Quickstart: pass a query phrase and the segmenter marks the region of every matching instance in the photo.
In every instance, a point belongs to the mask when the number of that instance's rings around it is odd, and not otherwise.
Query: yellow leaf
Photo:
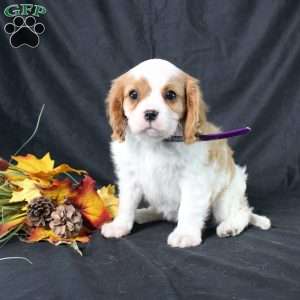
[[[48,187],[52,184],[51,180],[57,175],[62,174],[60,173],[74,172],[81,175],[87,172],[83,170],[78,170],[73,168],[66,164],[62,164],[54,168],[54,160],[52,160],[48,152],[45,156],[40,159],[35,156],[31,154],[27,154],[26,156],[11,156],[17,163],[15,167],[16,170],[19,170],[36,182],[39,186]],[[17,180],[22,180],[22,177],[17,178],[16,173],[12,173],[12,169],[9,174],[5,175],[10,179]]]
[[[44,172],[48,172],[53,170],[54,166],[54,160],[52,160],[49,153],[47,153],[43,158],[39,159],[35,156],[31,154],[27,154],[26,156],[12,156],[12,157],[17,163],[16,167],[28,173],[37,173],[42,171]]]
[[[46,177],[50,175],[50,176],[54,176],[60,173],[64,173],[73,172],[80,174],[84,174],[88,173],[84,170],[81,170],[75,169],[71,167],[67,164],[62,164],[56,167],[51,171],[47,172],[43,172],[43,171],[36,174],[36,176],[40,176],[41,177],[46,176]]]
[[[13,183],[24,180],[26,177],[26,175],[16,171],[15,170],[7,169],[4,174],[7,179],[11,182]]]
[[[109,186],[105,186],[100,189],[97,190],[98,195],[101,197],[104,203],[104,205],[109,211],[113,218],[117,215],[119,202],[118,198],[116,197],[115,186],[113,185],[107,185]]]
[[[41,195],[40,191],[37,187],[35,183],[31,180],[30,179],[26,179],[24,180],[19,182],[18,185],[18,186],[23,189],[19,191],[13,191],[12,196],[9,202],[13,203],[14,202],[19,202],[26,201],[28,202],[35,198],[40,197]]]

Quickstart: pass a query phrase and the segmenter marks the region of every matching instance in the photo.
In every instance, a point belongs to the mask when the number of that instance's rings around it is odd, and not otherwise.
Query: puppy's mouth
[[[165,137],[166,133],[164,129],[162,128],[157,127],[157,125],[151,122],[139,132],[142,134],[151,137],[156,138],[160,138],[160,139]]]
[[[140,124],[139,128],[136,126],[130,126],[131,124],[129,124],[130,129],[132,133],[137,135],[141,137],[149,137],[150,139],[161,140],[165,139],[171,136],[172,136],[175,131],[176,128],[172,128],[175,126],[165,126],[160,122],[145,122],[141,124]],[[136,125],[134,124],[132,124],[132,125]]]
[[[150,122],[149,126],[148,126],[142,130],[142,132],[150,136],[156,136],[160,135],[160,131],[157,128],[153,127],[151,123]]]
[[[152,127],[149,127],[144,130],[144,131],[147,135],[152,136],[156,136],[154,137],[159,136],[161,135],[160,131]]]

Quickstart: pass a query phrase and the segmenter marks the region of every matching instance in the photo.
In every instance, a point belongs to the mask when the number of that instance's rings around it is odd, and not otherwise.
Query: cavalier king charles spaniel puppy
[[[167,61],[160,59],[150,59],[139,64],[124,74],[113,80],[112,85],[107,97],[107,112],[112,131],[111,151],[118,182],[120,203],[118,214],[112,222],[103,225],[101,231],[105,238],[119,238],[129,234],[135,221],[141,223],[163,220],[177,222],[176,227],[168,237],[167,242],[170,246],[183,248],[200,245],[202,238],[202,231],[210,210],[217,225],[216,232],[219,237],[237,236],[251,223],[265,230],[270,229],[271,223],[267,217],[255,214],[248,203],[246,193],[246,168],[235,164],[232,151],[225,139],[205,142],[197,141],[196,137],[197,133],[215,133],[220,129],[208,121],[206,115],[207,107],[203,99],[198,80]],[[183,142],[170,142],[166,140],[175,135],[183,135]],[[149,205],[145,208],[137,209],[142,199]]]

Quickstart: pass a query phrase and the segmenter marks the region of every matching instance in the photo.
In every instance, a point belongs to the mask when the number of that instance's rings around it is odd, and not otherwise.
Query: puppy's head
[[[154,139],[162,140],[174,134],[178,126],[182,127],[185,143],[192,143],[196,140],[194,135],[201,130],[201,126],[206,122],[206,106],[202,98],[202,94],[199,85],[198,80],[187,74],[169,62],[159,59],[153,59],[143,62],[119,77],[112,81],[112,85],[107,97],[107,112],[109,121],[113,131],[112,139],[122,141],[125,139],[126,127],[134,134],[143,136],[144,135]]]

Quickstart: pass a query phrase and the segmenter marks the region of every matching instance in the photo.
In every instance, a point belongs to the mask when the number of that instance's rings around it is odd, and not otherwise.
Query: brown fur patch
[[[233,157],[233,152],[228,143],[226,139],[220,139],[222,140],[218,140],[210,141],[209,154],[209,161],[211,162],[215,162],[219,168],[223,169],[226,172],[230,174],[231,179],[233,178],[235,171],[235,165]],[[215,133],[220,132],[220,129],[216,126],[209,122],[205,122],[207,123],[203,126],[203,133]]]
[[[123,93],[126,81],[126,74],[113,80],[109,91],[106,100],[106,110],[110,125],[113,131],[111,136],[113,140],[123,141],[124,139],[125,129],[127,125],[127,121],[123,111]]]
[[[185,79],[183,75],[179,75],[170,79],[166,84],[161,90],[161,94],[164,99],[164,97],[165,93],[170,90],[174,91],[177,94],[176,99],[172,100],[165,100],[168,106],[175,112],[179,115],[179,119],[183,117],[186,109],[185,92]]]
[[[151,88],[148,82],[145,78],[134,79],[133,77],[128,76],[125,89],[124,92],[124,107],[126,106],[127,109],[132,110],[136,107],[138,103],[147,97],[151,92]],[[129,94],[131,90],[136,90],[138,93],[138,99],[134,100],[129,97]]]
[[[206,114],[207,110],[207,106],[203,99],[202,92],[199,85],[199,81],[195,78],[187,74],[186,73],[185,80],[186,102],[186,114],[184,120],[184,139],[185,143],[189,144],[194,142],[198,139],[195,138],[196,133],[202,132],[202,128],[207,121]]]

